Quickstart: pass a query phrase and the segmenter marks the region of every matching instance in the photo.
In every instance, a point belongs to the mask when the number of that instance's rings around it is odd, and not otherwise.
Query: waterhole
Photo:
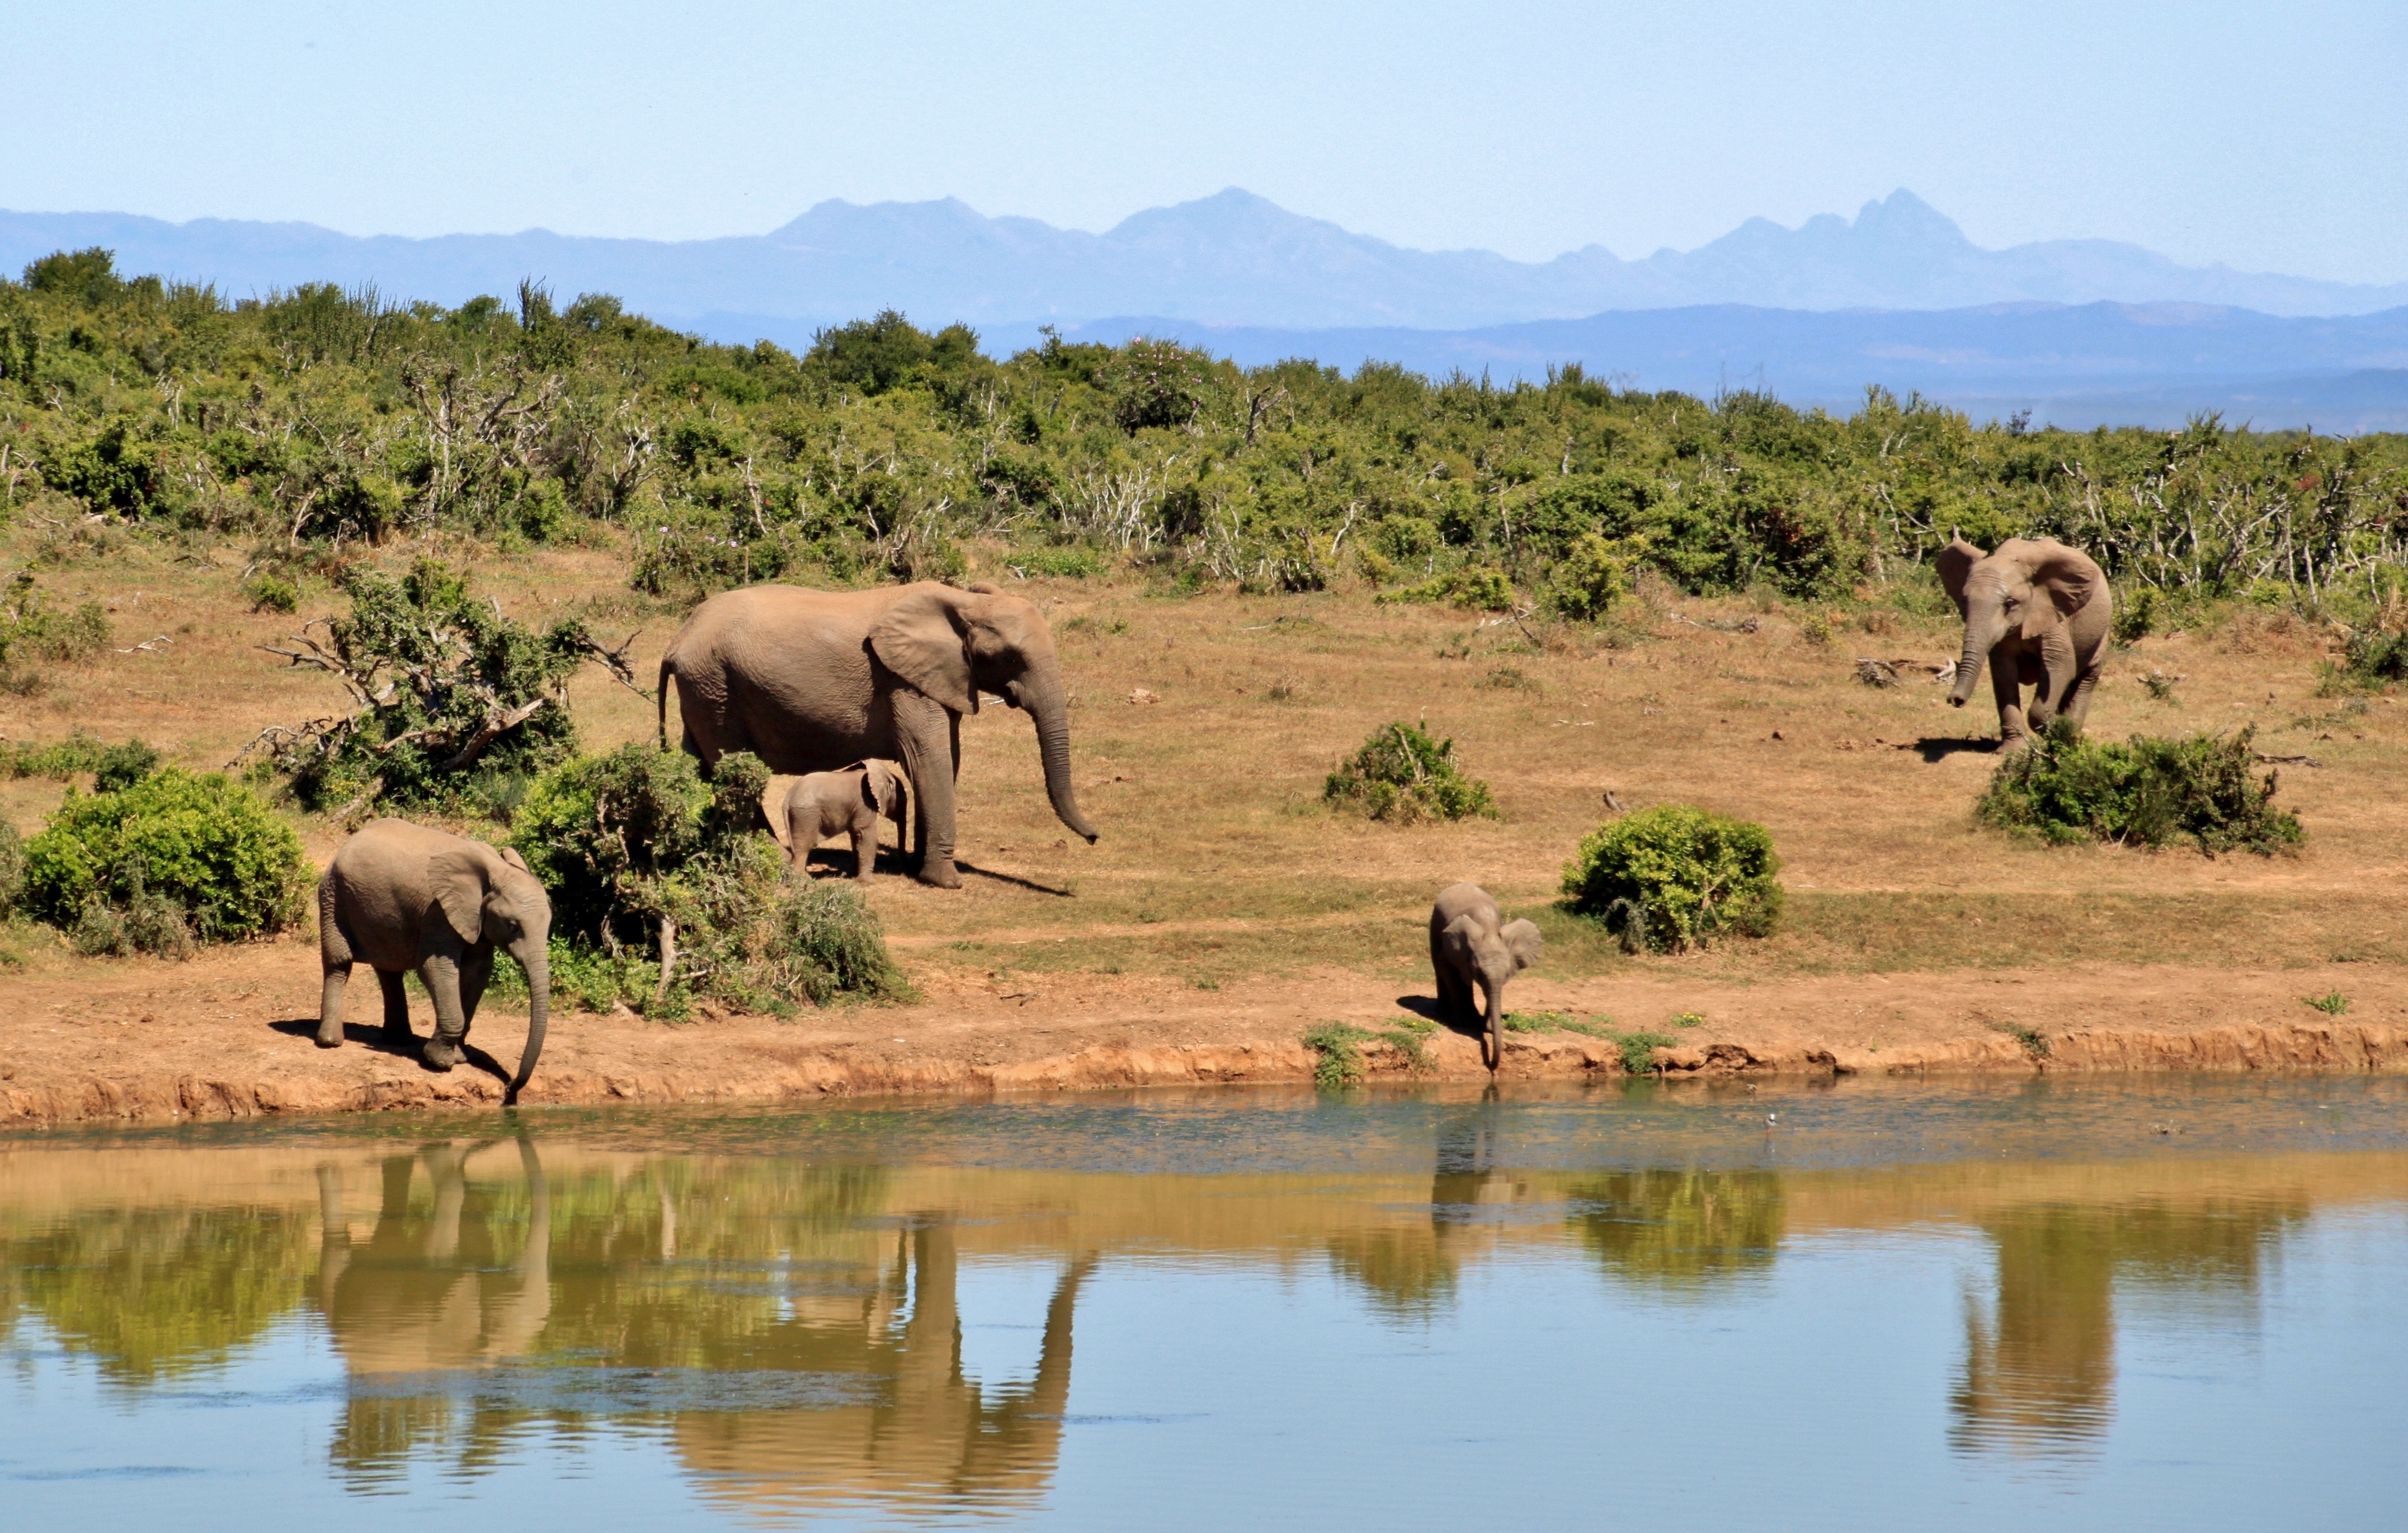
[[[1328,1096],[1280,1090],[840,1105],[809,1111],[552,1112],[40,1134],[0,1140],[0,1499],[12,1527],[439,1524],[445,1527],[1020,1526],[1049,1528],[2393,1528],[2408,1417],[2408,1082],[2200,1080],[2118,1082],[1413,1092]]]

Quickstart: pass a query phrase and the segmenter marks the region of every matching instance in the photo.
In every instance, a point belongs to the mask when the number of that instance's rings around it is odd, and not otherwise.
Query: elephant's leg
[[[425,957],[419,972],[435,1003],[437,1034],[425,1042],[421,1056],[428,1067],[446,1072],[457,1065],[466,1024],[461,1005],[460,963],[455,955],[437,952]]]
[[[2099,677],[2098,667],[2094,666],[2082,671],[2074,684],[2071,697],[2064,707],[2062,716],[2068,720],[2074,733],[2080,734],[2086,725],[2087,713]]]
[[[378,970],[383,1003],[383,1039],[390,1046],[406,1047],[416,1041],[409,1019],[405,972]]]
[[[338,1048],[344,1040],[341,1023],[341,1003],[352,966],[348,956],[338,962],[327,956],[323,962],[320,1024],[314,1039],[320,1048]]]
[[[2078,670],[2070,634],[2062,623],[2043,634],[2040,646],[2041,679],[2032,706],[2028,712],[2028,724],[2037,734],[2046,730],[2052,718],[2069,709]]]
[[[481,944],[463,956],[460,967],[462,1019],[462,1034],[464,1039],[473,1021],[483,994],[489,985],[495,959],[494,949]]]
[[[2003,648],[1993,653],[1988,666],[2000,721],[2002,743],[2010,747],[2021,742],[2028,743],[2031,737],[2026,723],[2021,695],[2019,657],[2010,650]]]
[[[943,888],[960,888],[960,876],[954,865],[956,740],[952,714],[942,705],[913,692],[899,690],[893,695],[895,728],[917,802],[921,850],[920,881]]]
[[[865,806],[856,814],[849,830],[856,863],[854,878],[858,881],[867,881],[874,877],[879,840],[880,818],[874,809]]]

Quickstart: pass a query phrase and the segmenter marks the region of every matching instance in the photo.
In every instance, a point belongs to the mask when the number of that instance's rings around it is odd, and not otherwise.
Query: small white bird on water
[[[1776,1122],[1778,1116],[1777,1111],[1769,1113],[1766,1118],[1766,1125],[1769,1129],[1772,1128]]]

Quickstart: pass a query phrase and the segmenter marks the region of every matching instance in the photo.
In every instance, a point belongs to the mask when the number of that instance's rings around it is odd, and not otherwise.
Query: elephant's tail
[[[666,715],[671,679],[674,673],[674,649],[664,653],[659,665],[656,697],[656,742],[660,750],[666,751]]]

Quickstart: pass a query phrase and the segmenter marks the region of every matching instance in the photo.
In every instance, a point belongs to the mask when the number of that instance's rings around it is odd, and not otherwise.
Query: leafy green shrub
[[[2347,641],[2342,665],[2328,681],[2364,687],[2386,687],[2408,680],[2408,632],[2388,632],[2378,629],[2355,631]]]
[[[824,1006],[841,996],[893,1001],[910,993],[888,954],[878,920],[855,889],[789,879],[782,854],[762,830],[759,802],[769,775],[757,758],[742,752],[722,756],[706,784],[691,756],[633,742],[607,754],[576,758],[550,770],[529,786],[513,821],[512,841],[554,897],[555,940],[566,944],[569,962],[554,966],[556,988],[598,1010],[623,998],[677,1010],[684,994],[703,993],[743,1007],[782,1012],[798,999]],[[664,953],[669,954],[670,982],[659,980]]]
[[[336,719],[267,733],[269,756],[308,807],[437,802],[459,793],[476,773],[532,773],[574,752],[577,741],[566,701],[566,683],[584,659],[599,659],[625,680],[631,676],[620,655],[595,643],[581,623],[567,619],[540,637],[468,593],[466,577],[423,557],[398,581],[369,569],[354,572],[344,582],[352,606],[350,616],[309,623],[327,632],[323,644],[304,634],[281,652],[294,665],[331,671],[352,695],[353,711]]]
[[[251,600],[254,611],[273,611],[290,614],[297,609],[301,594],[299,584],[291,576],[273,570],[262,570],[242,583],[242,594]]]
[[[64,780],[87,772],[95,774],[102,791],[115,791],[156,770],[159,757],[154,748],[133,738],[120,746],[107,746],[79,729],[66,739],[44,746],[0,744],[0,771],[16,778],[43,777]]]
[[[229,941],[279,932],[301,921],[310,872],[296,834],[248,789],[222,776],[168,768],[113,792],[68,795],[43,830],[25,846],[24,903],[32,915],[63,928],[88,932],[100,952],[167,942],[168,913],[199,942]],[[124,923],[122,941],[108,934],[121,918]]]
[[[2058,728],[2000,765],[1976,809],[1978,819],[1996,827],[2031,831],[2055,845],[2092,840],[2156,848],[2186,836],[2210,856],[2234,849],[2267,854],[2299,846],[2304,834],[2295,815],[2272,806],[2278,774],[2254,775],[2253,725],[2227,738],[2201,736],[2175,738],[2135,735],[2122,744],[2077,738]]]
[[[1301,1042],[1314,1057],[1314,1084],[1319,1091],[1338,1091],[1359,1083],[1366,1070],[1361,1052],[1362,1044],[1376,1042],[1388,1044],[1411,1072],[1419,1074],[1435,1067],[1426,1049],[1426,1039],[1437,1031],[1437,1024],[1422,1018],[1398,1018],[1392,1026],[1372,1029],[1335,1021],[1322,1023],[1302,1035]]]
[[[22,902],[25,857],[22,838],[11,822],[0,817],[0,923],[11,919]]]
[[[2162,617],[2163,598],[2156,587],[2143,586],[2138,591],[2115,600],[2112,636],[2115,643],[2128,645],[2155,631]]]
[[[99,751],[93,766],[97,793],[121,792],[155,774],[159,770],[160,757],[156,749],[137,739],[130,739],[122,745],[104,747]]]
[[[1454,756],[1454,740],[1436,741],[1420,727],[1394,722],[1377,728],[1354,755],[1327,777],[1323,796],[1326,802],[1358,804],[1370,819],[1412,824],[1426,818],[1451,821],[1476,816],[1494,818],[1498,814],[1487,784],[1462,774]]]
[[[1608,617],[1611,609],[1629,593],[1629,559],[1604,537],[1593,533],[1580,536],[1554,568],[1548,604],[1560,615],[1576,622],[1598,623]]]
[[[0,598],[0,689],[26,695],[38,689],[39,681],[26,663],[36,661],[71,662],[85,659],[102,650],[110,638],[110,624],[101,603],[86,600],[69,612],[54,609],[38,588],[32,571],[19,571]]]
[[[1379,595],[1380,602],[1443,603],[1476,610],[1501,612],[1512,610],[1517,599],[1510,580],[1502,571],[1486,567],[1466,567],[1445,572],[1426,581]]]
[[[1684,805],[1668,803],[1613,819],[1587,837],[1564,869],[1561,887],[1569,910],[1625,932],[1627,945],[1666,953],[1702,945],[1723,935],[1763,937],[1774,929],[1783,905],[1778,858],[1764,826]]]

